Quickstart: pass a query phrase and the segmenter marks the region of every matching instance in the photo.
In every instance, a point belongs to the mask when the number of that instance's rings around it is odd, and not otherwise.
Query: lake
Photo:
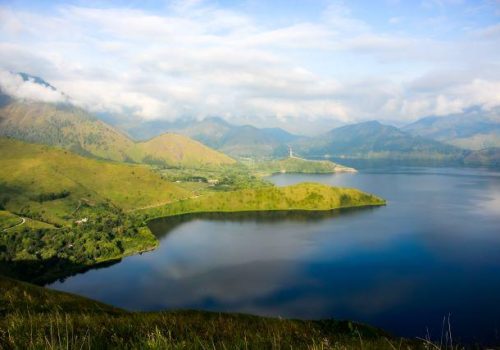
[[[449,316],[453,335],[456,339],[498,342],[500,329],[500,172],[468,168],[382,167],[362,169],[356,174],[312,175],[282,174],[271,177],[271,181],[280,186],[309,181],[356,188],[373,193],[388,200],[387,206],[383,207],[315,213],[297,212],[192,215],[154,221],[150,227],[161,239],[160,247],[155,251],[126,258],[114,265],[85,272],[51,284],[50,288],[71,292],[131,310],[196,309],[309,319],[327,318],[350,319],[381,327],[397,335],[422,337],[429,333],[437,339],[441,333],[443,318]]]

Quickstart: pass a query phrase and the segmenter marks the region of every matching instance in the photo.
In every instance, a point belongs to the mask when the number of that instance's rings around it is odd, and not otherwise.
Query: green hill
[[[42,145],[30,144],[10,139],[0,138],[0,203],[3,209],[0,221],[4,230],[0,236],[0,272],[28,280],[45,281],[72,273],[93,265],[156,247],[157,241],[148,229],[131,221],[125,211],[140,207],[170,203],[191,196],[191,193],[165,180],[148,166],[120,163],[88,158],[64,150]],[[19,224],[24,218],[25,222],[18,226],[10,228],[16,219]]]
[[[8,349],[148,349],[351,349],[360,347],[367,350],[388,348],[425,349],[423,342],[394,338],[382,330],[351,321],[324,320],[314,321],[291,320],[235,314],[194,311],[160,312],[129,312],[78,296],[46,289],[0,276],[0,347]]]
[[[136,143],[127,136],[106,123],[97,119],[81,109],[68,104],[53,104],[38,102],[32,102],[9,99],[0,108],[0,136],[6,136],[29,142],[39,143],[61,147],[82,155],[118,161],[123,161],[139,163],[152,163],[180,167],[195,167],[207,165],[232,164],[234,160],[187,137],[173,134],[164,134],[146,142]]]
[[[143,210],[136,213],[139,217],[148,219],[158,217],[164,217],[188,213],[203,212],[229,212],[252,211],[299,210],[307,210],[318,211],[352,207],[385,205],[386,201],[378,197],[355,189],[334,187],[316,183],[302,183],[285,187],[270,187],[246,189],[237,191],[211,193],[171,204]]]
[[[8,210],[19,213],[36,212],[45,221],[63,224],[67,218],[82,203],[97,203],[108,202],[115,206],[126,210],[147,205],[164,203],[186,197],[189,193],[175,185],[164,180],[146,166],[111,162],[83,157],[64,150],[57,149],[47,146],[26,143],[10,139],[0,138],[0,183],[1,189],[0,200]]]
[[[343,172],[356,172],[356,170],[330,161],[322,160],[320,161],[310,160],[294,157],[288,157],[283,159],[277,160],[246,163],[253,171],[265,176],[278,173],[293,173],[316,174],[323,174]]]
[[[323,156],[355,158],[413,159],[418,160],[422,159],[443,160],[459,160],[463,155],[463,151],[453,146],[441,143],[433,140],[411,135],[395,127],[382,124],[376,121],[372,121],[336,128],[323,135],[303,141],[297,142],[293,148],[302,156],[318,157]]]
[[[170,133],[166,133],[144,142],[136,143],[134,151],[129,153],[130,157],[134,160],[146,163],[181,166],[186,167],[193,167],[217,165],[232,164],[236,162],[224,154],[215,151],[199,142],[182,135]]]

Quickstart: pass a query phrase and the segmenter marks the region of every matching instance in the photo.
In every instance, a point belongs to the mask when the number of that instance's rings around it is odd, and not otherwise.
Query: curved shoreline
[[[153,221],[158,220],[172,218],[176,218],[181,217],[185,215],[204,214],[226,214],[249,213],[267,213],[292,212],[301,213],[299,212],[308,213],[325,213],[335,211],[339,211],[345,209],[370,208],[385,206],[387,205],[387,200],[383,203],[379,204],[371,204],[357,205],[337,207],[328,209],[308,209],[300,208],[278,209],[247,210],[227,210],[205,211],[191,211],[173,214],[169,215],[157,216],[149,218],[146,222],[146,226],[142,226],[141,228],[145,227],[149,229],[148,224]]]
[[[176,218],[186,215],[201,214],[231,214],[256,212],[261,213],[294,212],[315,213],[322,213],[346,209],[364,208],[384,206],[388,203],[383,199],[374,195],[355,189],[334,187],[315,183],[302,183],[284,187],[266,187],[227,192],[215,192],[211,194],[187,199],[158,207],[146,209],[135,212],[129,216],[131,227],[137,230],[137,234],[132,238],[121,253],[96,260],[88,264],[75,264],[65,267],[61,266],[51,272],[45,273],[27,281],[44,285],[50,284],[58,279],[62,279],[87,270],[118,261],[128,256],[132,256],[154,250],[159,246],[160,242],[156,233],[151,230],[148,223],[160,219]]]

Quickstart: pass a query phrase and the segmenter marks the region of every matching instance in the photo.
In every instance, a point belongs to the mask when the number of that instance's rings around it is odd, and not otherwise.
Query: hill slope
[[[227,164],[234,163],[232,159],[193,140],[172,134],[165,134],[143,143],[136,143],[127,136],[106,123],[97,119],[81,109],[68,104],[53,104],[38,102],[31,102],[4,98],[5,102],[0,108],[0,136],[6,136],[30,142],[41,143],[61,147],[83,155],[112,160],[145,163],[152,161],[171,166],[183,166],[191,167],[195,166]]]
[[[175,202],[192,196],[191,192],[167,181],[147,166],[126,164],[83,157],[64,150],[42,145],[24,143],[16,140],[0,138],[0,203],[2,211],[2,227],[7,226],[0,235],[0,274],[6,274],[22,279],[42,283],[72,274],[103,262],[119,259],[124,256],[155,248],[158,243],[152,233],[141,223],[133,222],[127,214],[128,210],[151,205],[162,205]],[[11,227],[16,217],[20,225]]]
[[[109,202],[118,207],[128,209],[158,203],[163,203],[187,197],[188,192],[171,183],[166,181],[145,166],[124,164],[87,158],[65,151],[46,146],[26,143],[10,139],[0,138],[0,185],[2,189],[0,197],[6,208],[16,212],[45,210],[49,222],[65,222],[64,217],[74,211],[82,199],[89,202]]]
[[[220,141],[220,145],[216,148],[226,153],[238,157],[247,157],[254,158],[282,156],[287,154],[287,143],[299,138],[279,128],[268,128],[260,129],[253,126],[245,125],[247,126],[235,126],[228,132],[224,136]]]
[[[413,135],[426,137],[467,149],[476,150],[492,147],[500,147],[500,109],[496,109],[486,112],[476,108],[463,113],[440,117],[426,117],[404,127],[403,130]]]
[[[305,156],[311,156],[315,157],[328,156],[362,158],[427,159],[459,159],[462,155],[462,151],[452,146],[443,144],[437,141],[432,140],[419,137],[415,137],[392,126],[384,125],[376,121],[371,121],[342,127],[334,129],[327,133],[310,140],[297,142],[294,147],[298,154]]]
[[[182,135],[170,133],[166,133],[144,142],[135,143],[134,151],[130,151],[129,156],[136,161],[141,161],[145,163],[158,163],[166,165],[175,165],[187,167],[192,167],[212,165],[231,164],[236,162],[224,154],[215,151],[199,142]]]

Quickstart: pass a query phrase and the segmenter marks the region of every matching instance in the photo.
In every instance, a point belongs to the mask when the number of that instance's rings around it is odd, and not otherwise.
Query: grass
[[[278,173],[294,173],[317,174],[345,172],[354,172],[357,170],[326,160],[318,161],[310,160],[294,157],[288,157],[283,159],[277,160],[250,162],[246,163],[250,169],[261,176],[266,176]]]
[[[249,188],[268,187],[273,185],[263,179],[252,171],[249,167],[241,163],[216,166],[208,166],[197,168],[168,168],[160,167],[157,169],[164,178],[169,181],[175,182],[177,186],[185,188],[192,188],[196,194],[206,191],[229,191]]]
[[[0,231],[6,230],[11,231],[18,231],[25,226],[33,229],[46,228],[55,228],[52,225],[39,221],[27,218],[24,218],[24,224],[23,222],[23,218],[19,216],[4,210],[0,210]]]
[[[188,167],[213,166],[236,163],[233,159],[200,143],[185,136],[172,133],[166,133],[144,142],[135,143],[133,149],[129,151],[129,155],[134,161],[155,164]]]
[[[32,212],[38,213],[42,221],[64,224],[71,220],[68,216],[75,212],[82,202],[91,203],[109,202],[116,206],[125,210],[150,204],[157,204],[189,197],[189,192],[161,178],[161,176],[146,166],[118,163],[87,158],[76,155],[70,152],[45,146],[24,143],[9,139],[0,139],[0,198],[8,210],[15,213]],[[70,195],[64,198],[41,202],[37,200],[43,193],[56,193],[64,190],[69,191]]]
[[[285,187],[270,187],[246,189],[237,191],[210,193],[194,198],[179,201],[168,205],[137,211],[136,214],[146,219],[198,212],[224,212],[257,211],[302,210],[318,211],[352,207],[386,205],[385,200],[373,195],[354,189],[333,187],[315,183],[303,183]]]
[[[3,277],[0,278],[0,348],[17,349],[232,349],[427,349],[424,342],[395,338],[379,329],[354,322],[331,320],[307,321],[259,317],[239,314],[215,313],[194,311],[154,312],[129,312],[78,296],[49,290]]]
[[[0,231],[2,231],[5,229],[7,229],[17,225],[23,221],[20,217],[9,212],[8,211],[0,210]]]

